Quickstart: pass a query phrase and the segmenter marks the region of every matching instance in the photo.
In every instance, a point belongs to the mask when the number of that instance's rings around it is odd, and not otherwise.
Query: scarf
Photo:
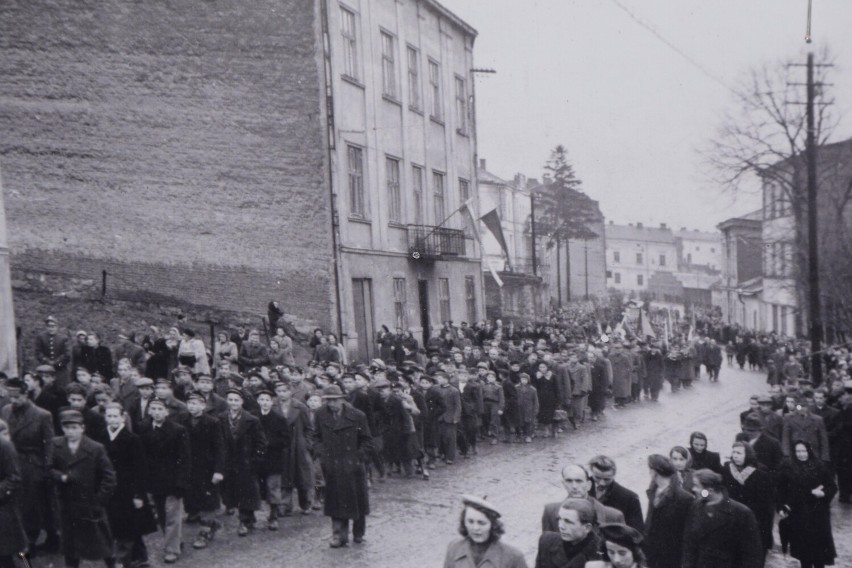
[[[753,466],[747,466],[740,470],[739,470],[732,461],[729,465],[729,469],[732,476],[740,485],[744,485],[750,476],[757,469]]]

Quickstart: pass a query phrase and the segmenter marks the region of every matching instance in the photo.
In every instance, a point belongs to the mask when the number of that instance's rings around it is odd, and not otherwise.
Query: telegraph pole
[[[537,276],[537,263],[536,240],[535,210],[535,191],[530,191],[530,217],[531,239],[532,243],[531,252],[532,268],[533,276]]]
[[[815,101],[814,66],[813,52],[809,52],[807,62],[807,98],[806,105],[807,129],[806,150],[807,172],[808,236],[808,273],[810,313],[811,357],[811,379],[816,387],[822,383],[821,347],[823,330],[822,325],[818,253],[818,215],[817,192],[817,148],[815,130],[815,115],[814,111]]]

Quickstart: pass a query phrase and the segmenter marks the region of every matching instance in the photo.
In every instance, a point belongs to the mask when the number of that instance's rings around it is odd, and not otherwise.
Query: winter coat
[[[710,469],[710,470],[720,474],[722,473],[722,467],[719,453],[704,449],[705,450],[699,454],[689,447],[689,451],[692,458],[692,463],[691,468],[695,471],[702,469]]]
[[[602,544],[600,538],[594,531],[590,532],[584,540],[577,544],[576,554],[568,558],[561,535],[557,532],[546,531],[540,536],[539,540],[535,568],[585,568],[586,562],[600,559],[600,551]]]
[[[178,423],[186,429],[189,439],[190,455],[189,484],[184,496],[185,509],[191,513],[213,511],[218,510],[220,503],[220,484],[213,484],[212,477],[214,473],[225,474],[225,444],[218,417],[205,412],[195,421],[189,413],[181,416]]]
[[[632,355],[623,350],[616,350],[609,355],[609,360],[612,366],[612,380],[613,396],[617,399],[629,398],[631,395],[631,376],[633,372],[633,360]]]
[[[0,410],[0,417],[8,424],[10,436],[17,454],[20,486],[16,490],[24,525],[27,530],[38,530],[46,526],[47,517],[50,513],[49,468],[52,461],[54,430],[53,419],[50,413],[30,402],[23,409],[15,410],[10,404]]]
[[[54,437],[51,475],[57,490],[60,512],[60,522],[62,537],[62,552],[67,557],[91,560],[113,557],[113,540],[106,514],[106,508],[116,487],[115,471],[103,446],[83,435],[76,452],[72,455],[65,436]]]
[[[602,359],[597,359],[591,367],[590,371],[592,387],[588,402],[590,408],[594,413],[598,413],[605,408],[607,390],[609,386],[607,368],[609,361]]]
[[[486,551],[479,566],[474,564],[473,555],[469,538],[458,538],[448,545],[443,568],[528,568],[523,555],[518,549],[500,541],[492,543]]]
[[[315,452],[319,459],[326,484],[326,492],[324,510],[325,515],[333,518],[358,519],[369,514],[369,500],[365,464],[367,456],[373,447],[373,440],[364,414],[345,402],[340,414],[337,418],[327,406],[322,407],[315,413],[315,429],[313,433]]]
[[[264,461],[268,443],[259,419],[243,409],[235,422],[234,430],[231,429],[229,413],[225,413],[219,416],[220,429],[225,440],[226,456],[224,478],[222,485],[222,499],[226,507],[244,510],[258,510],[260,506],[260,492],[257,475],[258,469]]]
[[[683,568],[764,568],[764,551],[761,545],[761,539],[754,515],[746,506],[725,497],[721,503],[713,507],[713,515],[707,513],[707,503],[697,500],[691,507],[686,519],[683,546]]]
[[[683,540],[686,519],[695,497],[681,487],[679,483],[673,482],[669,487],[659,503],[655,505],[655,490],[650,488],[647,492],[649,505],[645,523],[645,551],[647,555],[649,566],[656,568],[680,568],[682,560]]]
[[[107,506],[107,514],[114,539],[131,539],[155,532],[157,528],[151,507],[147,500],[145,480],[145,456],[141,439],[124,427],[112,441],[108,437],[104,447],[115,470],[116,478],[116,488]],[[133,499],[141,499],[144,507],[137,509],[133,503]]]
[[[27,540],[21,515],[21,509],[20,490],[22,481],[20,468],[18,466],[18,456],[12,443],[0,437],[0,556],[15,556],[19,553],[27,550]]]
[[[239,364],[240,370],[244,372],[256,367],[260,367],[269,364],[268,350],[266,346],[261,343],[253,343],[246,341],[240,346],[239,357]]]
[[[52,335],[46,332],[37,335],[35,343],[35,356],[39,364],[45,364],[52,365],[55,370],[55,382],[58,387],[63,388],[69,383],[69,367],[71,360],[71,340],[66,336],[58,334]]]
[[[254,413],[259,420],[267,441],[267,449],[263,459],[259,465],[258,472],[261,477],[278,474],[282,476],[289,466],[289,454],[292,437],[287,419],[274,408],[264,416],[260,410]]]
[[[386,463],[390,464],[407,462],[415,458],[417,453],[416,446],[411,443],[415,441],[414,432],[414,423],[410,411],[406,409],[401,398],[392,393],[388,398],[381,402],[389,421],[388,427],[383,434],[383,452]]]
[[[588,395],[592,389],[590,371],[587,365],[578,363],[577,365],[567,365],[566,370],[569,375],[572,390],[570,395],[573,397]]]
[[[743,485],[735,479],[732,472],[733,464],[729,462],[723,467],[722,476],[730,498],[746,506],[754,513],[760,533],[764,550],[772,549],[773,541],[772,530],[775,516],[773,479],[761,465],[750,474]]]
[[[539,423],[544,425],[548,425],[552,424],[559,400],[559,396],[558,385],[555,374],[550,374],[549,378],[546,376],[539,377],[538,374],[531,380],[538,394],[539,401],[537,418]]]
[[[194,362],[190,365],[193,374],[210,374],[210,368],[207,356],[205,344],[201,339],[193,338],[188,341],[186,340],[181,341],[178,350],[178,360],[181,361],[181,358],[190,356],[194,357]]]
[[[142,441],[146,460],[146,481],[147,491],[155,496],[172,496],[183,497],[190,485],[190,472],[191,462],[189,438],[186,429],[175,420],[165,420],[161,426],[155,427],[150,418],[142,424],[139,434]]]
[[[235,343],[231,341],[223,344],[223,343],[217,341],[214,346],[214,355],[213,357],[215,365],[218,369],[219,362],[228,360],[231,372],[239,372],[239,349]]]
[[[836,555],[831,526],[830,504],[838,490],[834,476],[820,460],[812,458],[804,464],[797,460],[786,465],[779,478],[777,501],[780,509],[788,512],[787,524],[790,530],[790,556],[803,561],[809,560],[814,563],[833,564]],[[826,496],[820,498],[814,496],[810,491],[821,485]]]
[[[291,438],[288,466],[281,484],[286,488],[296,487],[306,491],[314,487],[314,475],[311,455],[312,433],[313,429],[309,415],[310,411],[306,405],[298,400],[292,399],[286,418],[290,428]],[[278,410],[283,412],[279,405]]]
[[[86,368],[92,373],[96,372],[102,375],[107,383],[114,377],[114,370],[112,353],[108,347],[101,345],[97,347],[92,347],[87,345],[81,347],[81,356],[78,365]]]
[[[518,412],[520,424],[534,424],[539,411],[539,400],[536,388],[529,384],[521,384],[516,387],[518,400]]]
[[[620,485],[617,481],[613,481],[608,490],[605,494],[596,496],[599,502],[607,506],[621,511],[624,515],[626,524],[640,532],[644,532],[644,524],[640,501],[637,494]]]
[[[798,412],[790,412],[783,418],[782,445],[782,450],[786,458],[791,458],[794,444],[800,440],[808,443],[817,457],[824,462],[830,462],[830,455],[827,430],[822,418],[816,415],[809,413],[803,416],[799,415]]]
[[[439,391],[443,396],[444,402],[444,412],[438,418],[438,423],[452,423],[456,424],[460,423],[462,414],[462,405],[461,394],[457,388],[448,384],[438,387]]]
[[[645,364],[646,376],[646,384],[651,390],[658,391],[662,389],[664,373],[665,361],[662,351],[656,349],[652,349],[643,354]]]

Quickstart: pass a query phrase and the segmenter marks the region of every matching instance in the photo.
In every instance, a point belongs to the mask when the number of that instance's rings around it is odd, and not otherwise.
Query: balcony
[[[540,258],[537,259],[535,272],[533,269],[532,257],[518,257],[514,259],[511,267],[507,266],[504,271],[520,275],[529,276],[546,277],[549,272],[549,265]]]
[[[408,225],[408,242],[410,258],[414,260],[443,260],[448,258],[465,256],[466,252],[465,236],[463,230],[425,225]]]

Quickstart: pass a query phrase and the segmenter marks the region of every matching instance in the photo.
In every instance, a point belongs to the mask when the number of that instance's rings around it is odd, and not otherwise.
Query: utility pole
[[[533,276],[537,276],[537,264],[536,241],[535,209],[535,192],[531,190],[530,197],[530,208],[531,206],[530,219],[531,237],[532,245],[531,250],[532,268]]]
[[[807,126],[806,152],[807,166],[808,241],[808,276],[810,313],[811,357],[811,379],[815,386],[822,384],[821,348],[823,331],[822,326],[819,271],[818,251],[817,156],[817,146],[815,138],[815,115],[814,111],[815,99],[814,68],[813,52],[809,52],[807,62],[807,104],[806,108]]]

